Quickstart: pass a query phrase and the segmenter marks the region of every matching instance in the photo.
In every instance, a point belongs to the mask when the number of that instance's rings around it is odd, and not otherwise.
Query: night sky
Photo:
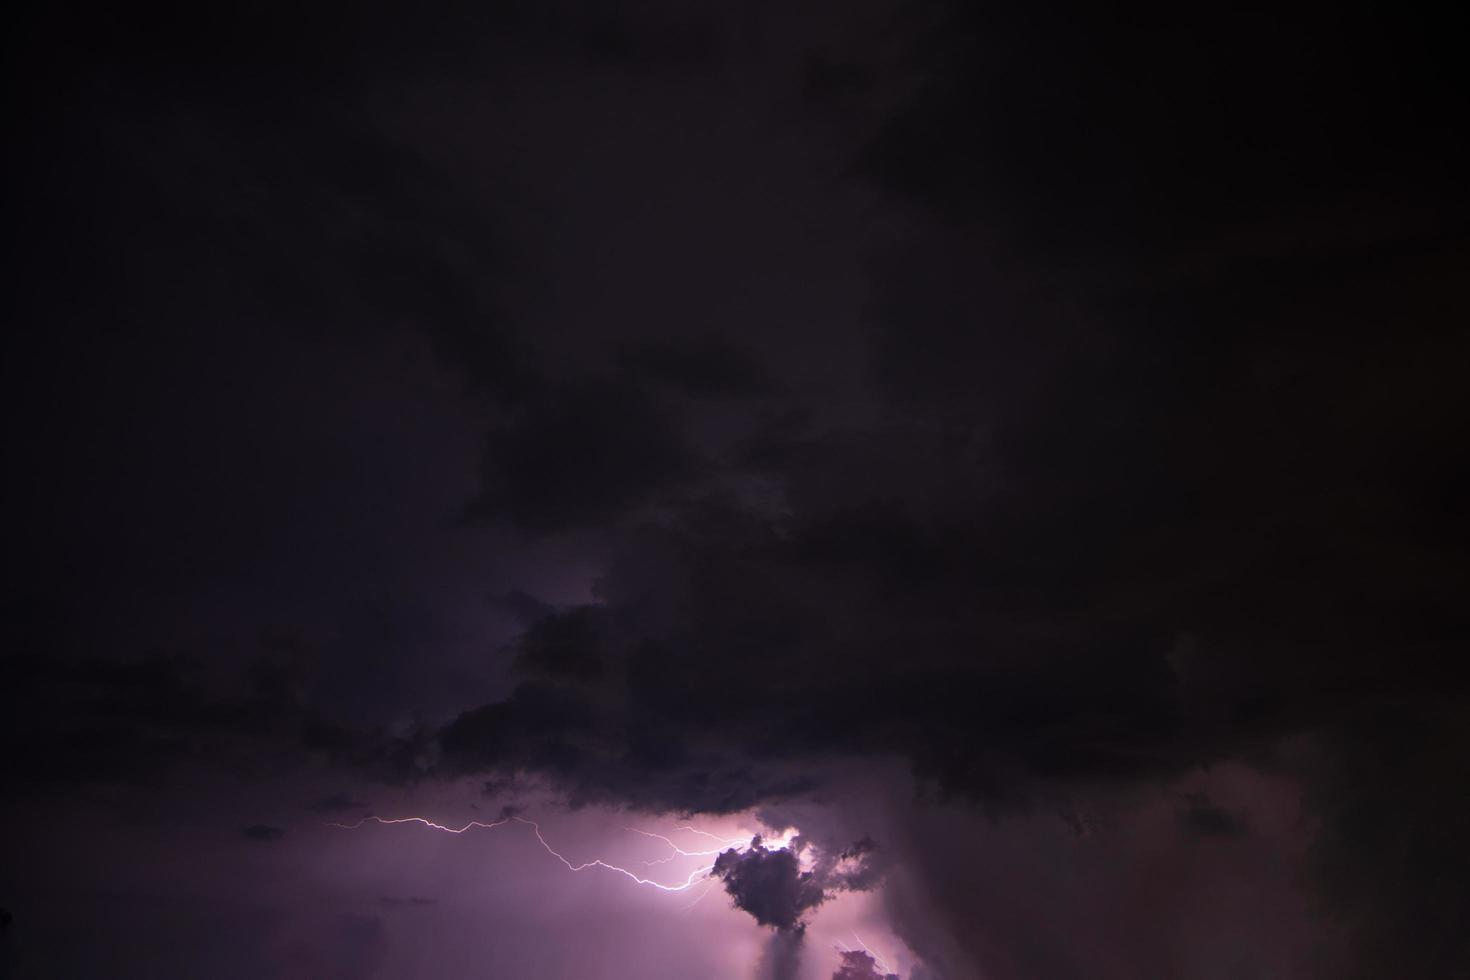
[[[282,2],[83,5],[58,1],[5,15],[5,579],[0,685],[0,976],[22,978],[789,980],[1430,980],[1470,976],[1470,159],[1463,146],[1467,19],[1401,4],[1066,6],[948,2]]]

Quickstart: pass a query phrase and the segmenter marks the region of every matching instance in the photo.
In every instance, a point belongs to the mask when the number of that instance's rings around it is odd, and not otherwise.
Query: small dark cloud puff
[[[736,906],[752,915],[759,924],[789,931],[803,928],[806,913],[822,904],[829,896],[813,871],[801,871],[799,855],[794,848],[766,849],[757,836],[746,851],[728,850],[717,856],[711,875],[723,880],[725,888]]]
[[[818,853],[800,836],[783,848],[766,848],[761,837],[756,836],[746,851],[728,850],[718,855],[711,874],[723,881],[736,906],[749,913],[761,924],[783,930],[800,930],[804,928],[806,914],[828,900],[836,891],[865,890],[875,887],[881,875],[870,859],[877,846],[866,838],[837,855],[829,856]],[[810,858],[811,869],[802,870],[803,857]]]
[[[831,980],[900,980],[899,974],[879,972],[875,958],[867,952],[860,950],[850,950],[841,952],[841,964],[837,971],[833,973]]]

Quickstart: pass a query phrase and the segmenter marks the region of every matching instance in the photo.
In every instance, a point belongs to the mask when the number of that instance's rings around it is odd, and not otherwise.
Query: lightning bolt
[[[724,839],[712,834],[689,827],[676,828],[676,831],[688,831],[710,837],[718,842],[718,846],[706,850],[692,851],[682,848],[667,836],[630,827],[624,827],[626,831],[662,841],[670,847],[671,853],[664,858],[646,861],[645,865],[653,865],[666,863],[680,856],[691,857],[704,857],[718,854],[732,848],[739,849],[746,845],[748,838],[740,837]]]
[[[473,828],[493,829],[508,823],[510,818],[488,823],[477,821],[470,821],[458,829],[434,822],[424,817],[414,816],[398,818],[384,818],[376,816],[366,816],[350,824],[337,822],[326,822],[326,826],[350,830],[355,830],[369,822],[387,825],[417,823],[432,829],[453,834],[462,834]]]
[[[595,867],[599,867],[622,874],[639,885],[647,885],[663,891],[678,892],[687,890],[704,877],[714,868],[712,864],[693,870],[682,884],[668,885],[649,879],[644,878],[632,871],[597,859],[580,864],[575,864],[551,847],[542,834],[539,825],[532,821],[517,816],[512,819],[531,827],[537,839],[546,851],[559,860],[570,870],[576,872]]]
[[[683,892],[695,886],[713,870],[713,863],[705,864],[690,872],[682,882],[670,884],[644,877],[632,870],[596,858],[582,863],[575,863],[551,846],[536,821],[514,815],[494,822],[470,821],[459,827],[446,825],[421,816],[390,818],[366,816],[352,823],[328,822],[327,826],[353,831],[370,822],[384,825],[417,824],[436,831],[459,835],[474,829],[493,830],[513,821],[528,826],[543,849],[571,871],[579,872],[593,868],[600,868],[620,874],[637,884],[668,892]],[[688,826],[680,826],[675,832],[688,832],[714,840],[718,846],[700,850],[690,850],[682,847],[667,835],[626,827],[627,831],[664,842],[672,851],[665,859],[643,862],[648,865],[665,863],[677,857],[708,857],[733,849],[740,851],[748,849],[757,837],[738,837],[726,838]],[[795,830],[787,830],[779,837],[762,842],[767,848],[786,847],[795,836]],[[692,907],[709,892],[707,887],[688,908]]]
[[[867,954],[868,953],[873,958],[876,964],[885,974],[890,974],[894,972],[890,968],[884,958],[865,943],[854,930],[853,937]]]
[[[682,912],[686,914],[692,911],[709,893],[716,885],[717,881],[710,879],[704,888],[695,899],[682,909]]]
[[[853,932],[853,936],[859,947],[873,959],[875,965],[886,975],[894,975],[895,973],[884,958],[861,939],[857,933]],[[840,941],[834,944],[834,948],[844,953],[856,952],[856,949]]]
[[[719,883],[711,875],[713,862],[704,861],[683,879],[669,883],[646,877],[631,869],[596,858],[580,863],[574,862],[550,844],[536,821],[515,814],[490,822],[471,820],[455,827],[423,816],[408,816],[392,818],[369,815],[350,823],[328,822],[325,826],[354,831],[371,822],[386,826],[417,824],[427,829],[459,836],[473,830],[494,830],[513,822],[528,827],[540,847],[573,873],[599,868],[621,875],[636,884],[668,893],[686,892],[703,883],[704,887],[680,910],[684,914],[691,912]],[[794,827],[775,834],[756,834],[725,837],[688,825],[673,828],[673,834],[686,833],[710,841],[710,846],[685,847],[669,835],[633,827],[624,827],[624,831],[660,842],[670,850],[666,857],[642,862],[644,866],[662,865],[680,857],[706,859],[733,849],[742,854],[758,844],[770,851],[792,847],[800,835]],[[886,975],[893,973],[886,960],[854,932],[852,937]],[[836,948],[845,952],[852,951],[845,943],[837,943]]]

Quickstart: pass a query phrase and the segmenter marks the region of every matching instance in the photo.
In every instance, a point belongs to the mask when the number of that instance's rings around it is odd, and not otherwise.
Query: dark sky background
[[[5,17],[5,602],[0,670],[0,976],[23,978],[491,978],[821,980],[1445,979],[1470,974],[1470,566],[1470,198],[1466,195],[1464,17],[1396,4],[1098,6],[861,1],[821,3],[145,3],[99,8],[56,2]],[[689,891],[665,893],[596,865],[573,874],[519,820],[458,835],[358,819],[415,815],[450,825],[522,816],[575,865],[598,858],[673,883],[701,865],[627,829],[767,842],[731,850]]]

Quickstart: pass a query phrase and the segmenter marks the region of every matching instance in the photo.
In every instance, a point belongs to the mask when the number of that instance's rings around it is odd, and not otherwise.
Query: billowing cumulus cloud
[[[801,929],[804,915],[827,899],[827,894],[814,872],[801,869],[799,855],[794,848],[767,850],[758,836],[744,851],[728,850],[717,856],[711,874],[723,881],[724,887],[737,907],[749,913],[759,924],[783,930]]]
[[[757,835],[746,848],[724,850],[716,859],[709,874],[720,880],[735,906],[750,914],[759,924],[785,931],[803,931],[809,914],[841,891],[867,891],[878,885],[882,873],[874,858],[877,845],[867,838],[836,854],[824,853],[799,834],[783,844],[773,846]]]

